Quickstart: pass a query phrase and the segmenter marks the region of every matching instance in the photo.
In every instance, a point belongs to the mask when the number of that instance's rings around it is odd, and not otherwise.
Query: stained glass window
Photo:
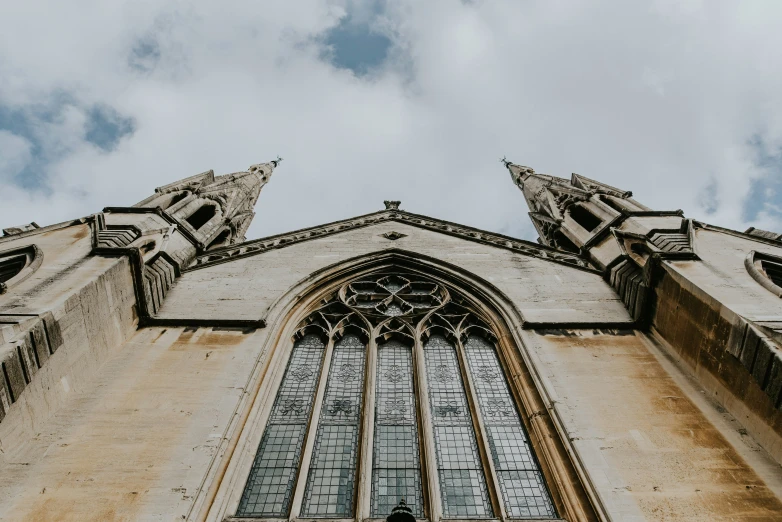
[[[466,395],[455,348],[441,335],[433,335],[426,343],[424,350],[436,452],[444,516],[450,518],[491,518],[493,514]]]
[[[291,514],[305,518],[355,519],[357,509],[368,510],[372,518],[385,518],[403,498],[416,518],[432,516],[424,502],[426,490],[440,502],[444,519],[488,519],[499,515],[500,506],[508,518],[557,518],[554,506],[520,416],[495,345],[482,337],[470,335],[463,348],[447,339],[462,339],[476,324],[490,330],[484,315],[443,284],[418,275],[383,272],[346,283],[301,322],[299,329],[319,328],[335,342],[326,373],[323,361],[326,348],[319,336],[307,335],[295,343],[236,514],[240,517],[286,518]],[[373,348],[374,396],[368,403],[374,411],[363,411],[366,390],[367,340]],[[421,351],[417,340],[401,341],[415,331],[432,331],[442,331],[427,338]],[[367,497],[356,498],[358,478],[372,474]],[[371,437],[371,454],[360,459],[362,438]],[[417,389],[416,369],[426,372],[426,389]],[[364,415],[373,415],[372,433],[362,433]],[[299,471],[305,446],[311,453],[307,470]],[[431,419],[422,425],[420,406],[428,404]],[[425,474],[431,484],[424,483],[423,462],[431,463],[434,472]],[[423,444],[419,428],[434,439]],[[434,456],[424,453],[433,446]]]
[[[353,502],[364,383],[365,345],[359,338],[352,334],[346,336],[335,345],[330,366],[304,499],[302,513],[303,517],[328,517],[349,518],[353,516]]]
[[[371,510],[373,516],[382,517],[389,515],[400,499],[404,499],[416,517],[423,516],[420,458],[411,348],[396,340],[392,340],[378,347],[376,385],[376,391]]]
[[[490,448],[501,489],[502,497],[508,516],[515,518],[548,518],[556,516],[553,505],[530,445],[527,435],[515,406],[496,353],[495,347],[481,337],[471,336],[465,345],[466,355],[476,391],[481,415],[488,434]]]
[[[322,363],[325,346],[316,335],[307,335],[295,344],[290,360],[281,384],[263,437],[240,502],[237,516],[287,516],[300,461],[302,448]]]

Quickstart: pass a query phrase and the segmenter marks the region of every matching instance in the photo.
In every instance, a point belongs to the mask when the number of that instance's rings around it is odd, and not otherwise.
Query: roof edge
[[[275,235],[249,241],[216,249],[197,256],[193,265],[183,271],[191,271],[262,253],[272,249],[283,248],[290,245],[388,221],[394,221],[413,226],[512,251],[595,273],[602,273],[590,266],[587,260],[577,255],[565,253],[553,248],[504,235],[400,210],[382,210],[377,212]]]

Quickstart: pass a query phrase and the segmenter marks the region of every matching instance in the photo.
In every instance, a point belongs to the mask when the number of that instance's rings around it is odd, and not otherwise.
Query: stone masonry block
[[[744,340],[748,326],[747,323],[740,319],[738,319],[738,324],[733,324],[728,339],[727,344],[728,352],[736,358],[740,358]]]
[[[751,326],[748,326],[741,353],[740,360],[743,366],[751,373],[761,333]]]
[[[772,362],[767,384],[765,390],[766,393],[778,409],[782,406],[780,399],[780,394],[782,394],[782,355],[778,351],[774,354]]]
[[[48,343],[49,352],[52,354],[63,344],[63,337],[59,322],[56,320],[51,312],[47,312],[42,315],[45,333]]]
[[[19,397],[26,386],[22,364],[19,358],[19,354],[14,344],[7,344],[0,349],[0,364],[2,368],[10,397],[11,402],[15,402]]]
[[[760,338],[757,347],[755,359],[752,370],[753,377],[761,388],[765,390],[766,382],[773,358],[775,349],[767,338]]]
[[[45,330],[45,323],[42,320],[33,326],[30,331],[30,336],[36,352],[39,364],[43,367],[50,355],[50,349]]]
[[[38,370],[37,357],[28,332],[25,332],[20,338],[15,341],[15,345],[18,353],[19,353],[22,364],[26,382],[29,383],[37,372]]]

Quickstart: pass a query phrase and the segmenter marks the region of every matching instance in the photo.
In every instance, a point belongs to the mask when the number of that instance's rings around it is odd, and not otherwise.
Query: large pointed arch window
[[[510,387],[491,321],[467,300],[442,284],[416,274],[378,273],[345,284],[299,325],[289,360],[275,397],[266,426],[236,513],[238,518],[323,519],[385,518],[402,498],[416,517],[430,519],[556,519],[555,509]]]

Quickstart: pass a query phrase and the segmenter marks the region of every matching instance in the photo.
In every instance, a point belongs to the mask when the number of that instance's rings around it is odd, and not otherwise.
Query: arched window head
[[[31,245],[26,247],[5,251],[0,251],[0,294],[4,293],[9,289],[27,279],[41,264],[43,260],[43,253],[36,245]]]
[[[578,204],[569,206],[569,214],[572,219],[588,232],[591,232],[598,228],[602,222],[602,220],[585,207]]]
[[[269,417],[236,513],[238,517],[349,519],[366,510],[372,518],[385,518],[403,498],[416,517],[433,519],[556,518],[554,506],[510,386],[489,318],[448,286],[417,274],[384,272],[358,278],[345,284],[300,323]],[[360,485],[358,477],[366,477],[369,483]]]
[[[759,252],[751,251],[745,259],[745,266],[750,275],[760,284],[765,288],[779,297],[782,297],[782,257],[775,256]]]
[[[214,217],[216,213],[216,206],[211,203],[205,203],[199,207],[196,211],[186,218],[187,223],[196,231],[200,229]]]

